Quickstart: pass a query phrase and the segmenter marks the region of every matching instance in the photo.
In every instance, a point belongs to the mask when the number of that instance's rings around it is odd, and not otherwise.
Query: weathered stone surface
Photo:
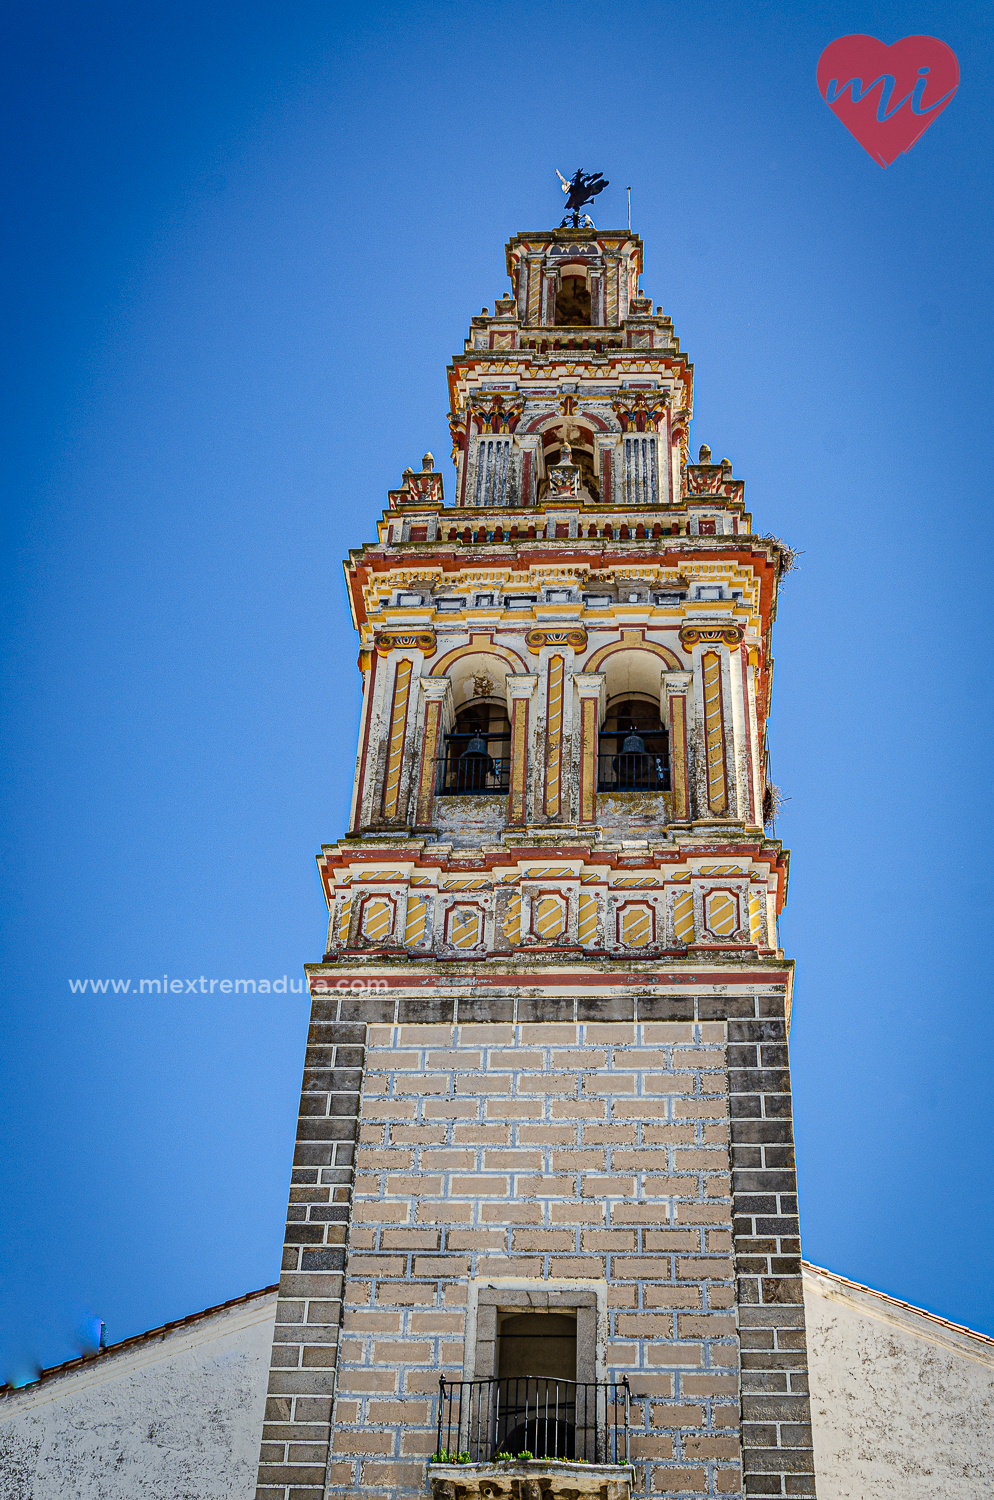
[[[475,1464],[430,1464],[428,1468],[428,1487],[432,1500],[579,1500],[583,1496],[594,1500],[629,1500],[635,1485],[635,1470],[629,1466],[602,1465],[533,1460],[525,1463]]]

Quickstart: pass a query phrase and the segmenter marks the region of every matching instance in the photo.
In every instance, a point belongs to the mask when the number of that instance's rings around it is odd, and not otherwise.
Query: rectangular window
[[[639,434],[624,437],[624,503],[635,505],[653,505],[658,504],[657,443],[655,435]]]
[[[565,1379],[591,1382],[597,1380],[596,1361],[597,1297],[593,1289],[547,1288],[538,1283],[530,1288],[485,1287],[480,1289],[477,1313],[477,1341],[471,1356],[472,1374],[467,1378]]]
[[[503,506],[509,504],[509,475],[512,438],[481,436],[477,441],[477,463],[474,502],[476,506]]]

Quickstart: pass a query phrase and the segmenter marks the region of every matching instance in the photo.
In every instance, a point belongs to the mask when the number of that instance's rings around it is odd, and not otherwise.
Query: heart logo
[[[866,151],[884,168],[910,149],[953,98],[959,83],[958,58],[946,44],[931,36],[908,36],[888,46],[871,36],[851,35],[836,39],[825,48],[817,65],[817,85],[824,100]]]

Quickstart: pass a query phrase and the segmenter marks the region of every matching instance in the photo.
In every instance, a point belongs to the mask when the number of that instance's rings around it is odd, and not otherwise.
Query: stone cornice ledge
[[[502,1463],[472,1464],[429,1463],[427,1472],[429,1492],[433,1500],[577,1500],[581,1497],[589,1497],[593,1500],[630,1500],[635,1482],[634,1468],[628,1465],[605,1465],[540,1459]]]

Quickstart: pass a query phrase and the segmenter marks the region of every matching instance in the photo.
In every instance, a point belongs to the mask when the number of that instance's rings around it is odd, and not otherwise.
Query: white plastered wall
[[[818,1500],[979,1500],[994,1493],[994,1341],[955,1328],[927,1314],[811,1267],[803,1272]]]
[[[276,1304],[275,1292],[101,1357],[14,1394],[0,1404],[0,1494],[7,1500],[132,1500],[138,1496],[160,1496],[175,1500],[250,1500],[254,1496]]]

